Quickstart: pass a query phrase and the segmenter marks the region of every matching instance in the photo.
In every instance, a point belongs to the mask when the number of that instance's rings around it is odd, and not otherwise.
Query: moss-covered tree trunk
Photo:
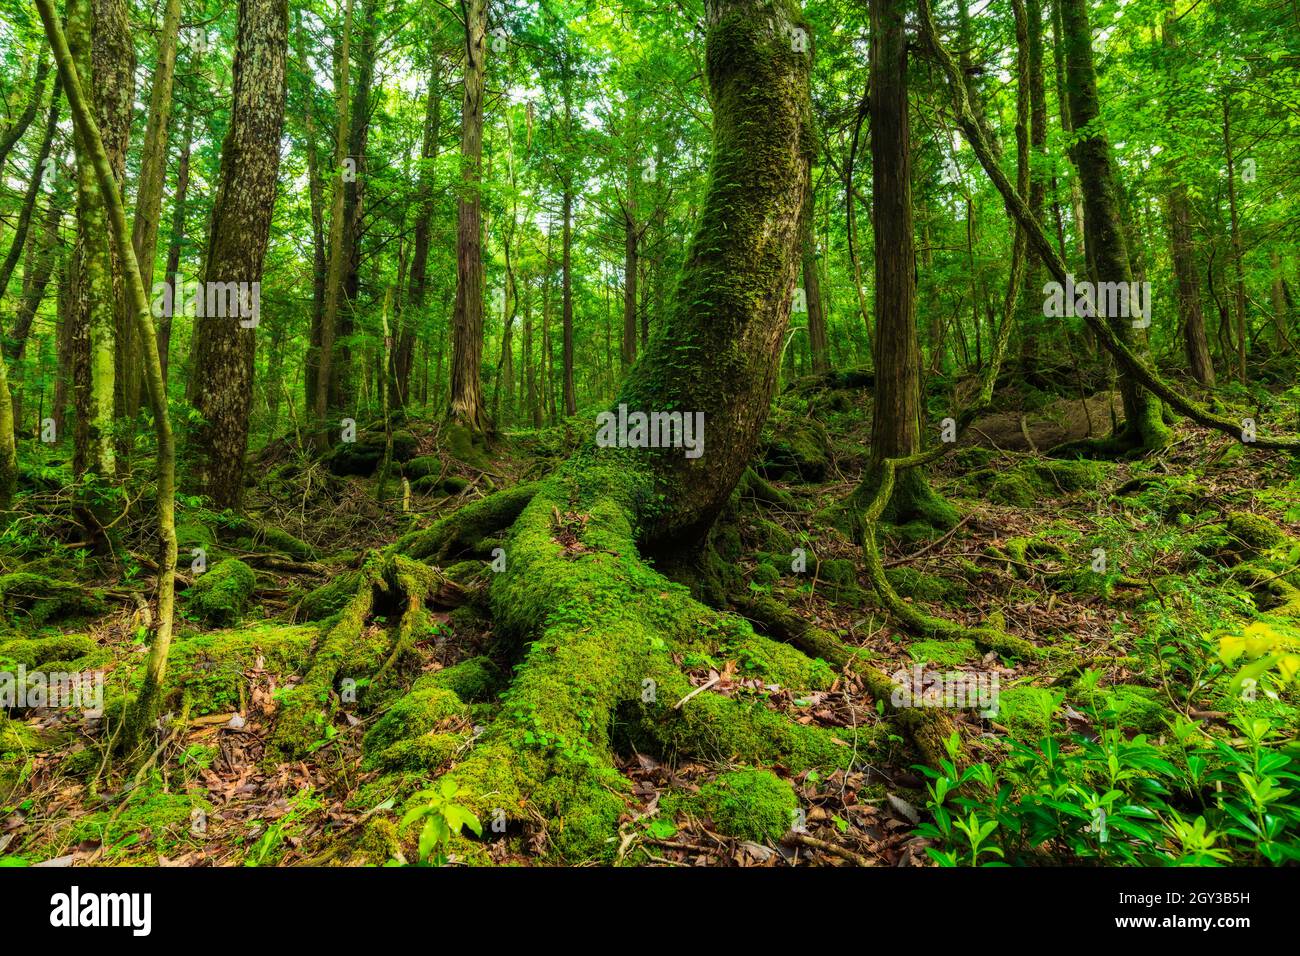
[[[73,253],[73,296],[70,335],[74,405],[77,414],[74,435],[74,471],[78,476],[89,475],[82,514],[92,541],[101,550],[108,548],[106,526],[111,520],[112,510],[102,488],[116,479],[116,456],[113,435],[116,383],[119,298],[106,207],[97,183],[93,158],[78,128],[75,133],[77,189],[77,238]],[[126,26],[125,7],[108,0],[70,0],[68,7],[68,42],[83,88],[92,92],[92,106],[112,171],[121,183],[130,118],[130,91],[121,88],[128,83],[134,59]]]
[[[38,11],[57,63],[75,125],[78,144],[93,170],[113,245],[122,265],[128,309],[144,347],[145,373],[157,444],[156,498],[159,545],[157,584],[157,624],[149,651],[145,676],[123,739],[127,746],[132,748],[155,722],[159,697],[164,681],[173,625],[175,568],[177,553],[174,506],[175,492],[175,449],[149,300],[145,293],[133,247],[120,188],[111,157],[83,87],[76,62],[57,19],[52,0],[37,0]]]
[[[132,243],[141,272],[141,280],[147,293],[152,295],[156,245],[159,232],[171,120],[174,75],[181,13],[181,0],[166,0],[162,24],[158,37],[156,65],[153,75],[145,136],[140,162],[140,168],[132,226]],[[140,343],[132,330],[133,322],[125,325],[128,334],[124,347],[127,354],[125,393],[125,416],[133,420],[139,408],[142,381]]]
[[[1070,114],[1074,127],[1086,133],[1072,149],[1083,193],[1085,238],[1089,258],[1099,282],[1132,283],[1133,276],[1121,218],[1118,176],[1111,150],[1100,121],[1100,111],[1087,0],[1060,0]],[[1120,387],[1125,417],[1124,430],[1115,437],[1122,445],[1141,448],[1161,447],[1171,435],[1163,421],[1161,401],[1142,386],[1127,369],[1120,368]],[[1135,331],[1133,318],[1127,314],[1104,316],[1117,338],[1140,357],[1146,356],[1145,336]]]
[[[822,297],[816,252],[816,244],[810,215],[803,243],[801,265],[807,308],[808,333],[813,373],[822,374],[831,371],[825,304]]]
[[[256,326],[261,318],[258,294],[276,196],[284,110],[287,39],[287,0],[240,0],[231,123],[222,148],[221,172],[212,214],[205,275],[208,302],[214,288],[239,288],[239,307],[236,315],[205,316],[198,321],[195,376],[200,380],[195,403],[205,422],[195,440],[202,457],[202,487],[218,507],[239,507],[242,494],[253,383]]]

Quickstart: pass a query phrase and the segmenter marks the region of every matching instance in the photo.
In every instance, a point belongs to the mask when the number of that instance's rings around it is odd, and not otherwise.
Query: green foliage
[[[470,810],[454,801],[460,788],[452,778],[444,778],[437,788],[421,791],[411,798],[414,804],[402,818],[400,829],[404,830],[416,822],[423,821],[420,831],[418,845],[418,858],[420,865],[442,866],[448,861],[444,851],[451,839],[467,829],[477,836],[482,836],[482,827],[477,816]]]

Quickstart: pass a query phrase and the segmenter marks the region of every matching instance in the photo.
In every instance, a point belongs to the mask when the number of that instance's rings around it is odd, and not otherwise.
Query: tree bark
[[[453,423],[466,429],[474,436],[486,435],[491,426],[484,404],[480,377],[482,361],[484,321],[483,291],[484,273],[481,244],[482,142],[488,0],[460,0],[465,29],[465,62],[463,84],[461,154],[462,179],[457,221],[457,281],[454,317],[449,417]]]
[[[905,18],[908,6],[907,0],[871,0],[870,94],[875,276],[874,407],[868,476],[854,496],[868,498],[878,482],[884,460],[909,457],[921,451],[920,355],[915,314],[916,268],[912,216],[911,141],[908,99],[908,56]],[[937,526],[955,522],[955,514],[930,489],[922,468],[907,469],[899,478],[884,520],[904,523],[918,518]]]
[[[142,150],[133,222],[132,243],[141,272],[141,279],[147,294],[152,295],[155,258],[166,171],[173,93],[173,86],[182,0],[167,0],[158,41],[157,62],[153,77],[145,138]],[[131,332],[131,322],[124,327],[128,333],[123,346],[126,355],[125,416],[133,420],[139,408],[142,364],[139,341]]]
[[[203,489],[218,508],[238,508],[241,501],[253,385],[256,325],[260,319],[260,304],[253,283],[260,284],[276,197],[284,110],[287,43],[287,0],[240,0],[231,124],[223,144],[220,176],[212,214],[205,273],[205,288],[211,291],[215,284],[239,283],[241,304],[251,307],[253,316],[208,316],[198,319],[195,376],[200,382],[195,405],[205,420],[196,437]]]

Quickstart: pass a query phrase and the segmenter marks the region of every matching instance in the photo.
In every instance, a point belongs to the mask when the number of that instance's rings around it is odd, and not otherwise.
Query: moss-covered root
[[[941,447],[907,459],[887,459],[881,464],[879,481],[874,496],[855,515],[854,537],[862,548],[866,571],[875,591],[890,614],[907,629],[922,636],[945,640],[970,639],[984,651],[991,650],[1005,656],[1033,659],[1042,656],[1042,650],[1026,640],[990,627],[970,627],[927,614],[900,598],[886,577],[876,539],[878,524],[885,509],[893,494],[896,474],[908,471],[942,454]]]
[[[829,631],[809,623],[776,599],[763,595],[738,597],[733,604],[737,610],[775,638],[790,644],[811,657],[820,658],[841,669],[849,669],[861,679],[874,700],[883,701],[890,718],[913,744],[926,764],[935,767],[946,757],[945,742],[953,732],[952,722],[942,711],[932,708],[897,707],[892,703],[896,686],[885,673],[867,663],[854,648]]]
[[[442,577],[433,569],[398,555],[371,553],[358,574],[356,589],[315,651],[312,662],[302,682],[285,693],[267,755],[273,759],[293,759],[307,752],[315,741],[321,739],[337,705],[336,686],[345,679],[356,692],[364,681],[377,682],[412,644],[433,625],[424,605],[438,590]],[[398,621],[395,628],[386,630],[369,626],[381,603],[384,609],[392,607]]]
[[[619,816],[627,811],[628,783],[614,767],[615,729],[651,752],[784,764],[789,767],[846,766],[854,760],[855,748],[826,730],[798,725],[756,700],[745,704],[708,690],[696,692],[674,663],[673,654],[709,635],[725,641],[737,624],[691,599],[687,591],[649,568],[636,554],[632,517],[648,486],[630,467],[585,464],[549,479],[518,519],[506,544],[506,570],[495,576],[491,594],[498,633],[529,645],[495,720],[489,724],[465,760],[451,771],[466,804],[482,816],[544,823],[553,856],[571,861],[610,858],[616,850]],[[863,733],[857,755],[871,758],[870,740]]]
[[[466,554],[479,552],[483,541],[508,529],[537,492],[539,486],[535,483],[525,483],[501,491],[466,505],[441,519],[428,529],[412,532],[399,539],[393,547],[393,551],[415,559],[441,562]]]

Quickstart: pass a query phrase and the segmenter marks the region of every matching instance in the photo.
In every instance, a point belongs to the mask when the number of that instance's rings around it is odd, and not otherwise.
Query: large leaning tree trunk
[[[631,410],[705,412],[704,453],[688,459],[681,448],[600,447],[594,437],[544,481],[497,493],[397,542],[390,554],[367,561],[356,595],[322,642],[306,681],[286,696],[272,743],[282,753],[302,752],[319,735],[321,703],[339,679],[354,675],[342,653],[373,615],[381,594],[391,609],[396,587],[408,598],[396,640],[411,634],[407,615],[419,618],[427,565],[467,554],[485,556],[503,527],[505,569],[494,576],[489,593],[498,636],[516,646],[519,659],[504,705],[450,772],[458,802],[517,831],[545,819],[550,850],[564,859],[613,858],[632,785],[615,769],[615,751],[784,765],[792,769],[848,767],[870,754],[879,755],[886,734],[881,724],[859,728],[851,746],[821,728],[801,726],[761,704],[693,688],[675,662],[689,649],[730,654],[773,644],[741,619],[708,609],[649,566],[641,555],[702,536],[732,492],[755,448],[774,386],[780,345],[799,268],[799,244],[814,140],[809,95],[810,58],[805,43],[791,44],[792,31],[808,28],[791,0],[709,0],[706,63],[715,116],[711,168],[697,231],[683,266],[675,305],[626,382],[619,401]],[[852,666],[852,654],[829,632],[804,627],[790,642],[833,663]],[[413,703],[455,710],[462,706],[454,694],[437,689],[412,691]],[[875,671],[869,685],[887,701],[893,683]],[[456,851],[474,857],[481,848],[462,842]],[[424,769],[435,774],[448,765],[443,761]]]
[[[219,508],[238,507],[242,494],[253,383],[256,326],[261,319],[258,292],[276,197],[284,107],[287,42],[287,0],[240,0],[231,125],[223,144],[220,179],[212,214],[205,275],[208,302],[214,288],[236,290],[240,307],[233,316],[205,316],[198,321],[195,376],[200,380],[195,403],[205,422],[196,441],[201,452],[203,488]],[[223,292],[223,301],[234,301]]]
[[[1067,91],[1073,127],[1085,133],[1072,150],[1083,193],[1085,245],[1099,283],[1131,283],[1133,275],[1121,220],[1119,183],[1113,156],[1099,118],[1100,109],[1086,0],[1060,0],[1067,73]],[[1161,402],[1126,369],[1120,368],[1120,388],[1125,417],[1124,428],[1114,436],[1114,448],[1155,449],[1167,443],[1171,434],[1164,422]],[[1147,355],[1144,336],[1135,331],[1133,318],[1123,315],[1105,316],[1116,337],[1142,359]]]

